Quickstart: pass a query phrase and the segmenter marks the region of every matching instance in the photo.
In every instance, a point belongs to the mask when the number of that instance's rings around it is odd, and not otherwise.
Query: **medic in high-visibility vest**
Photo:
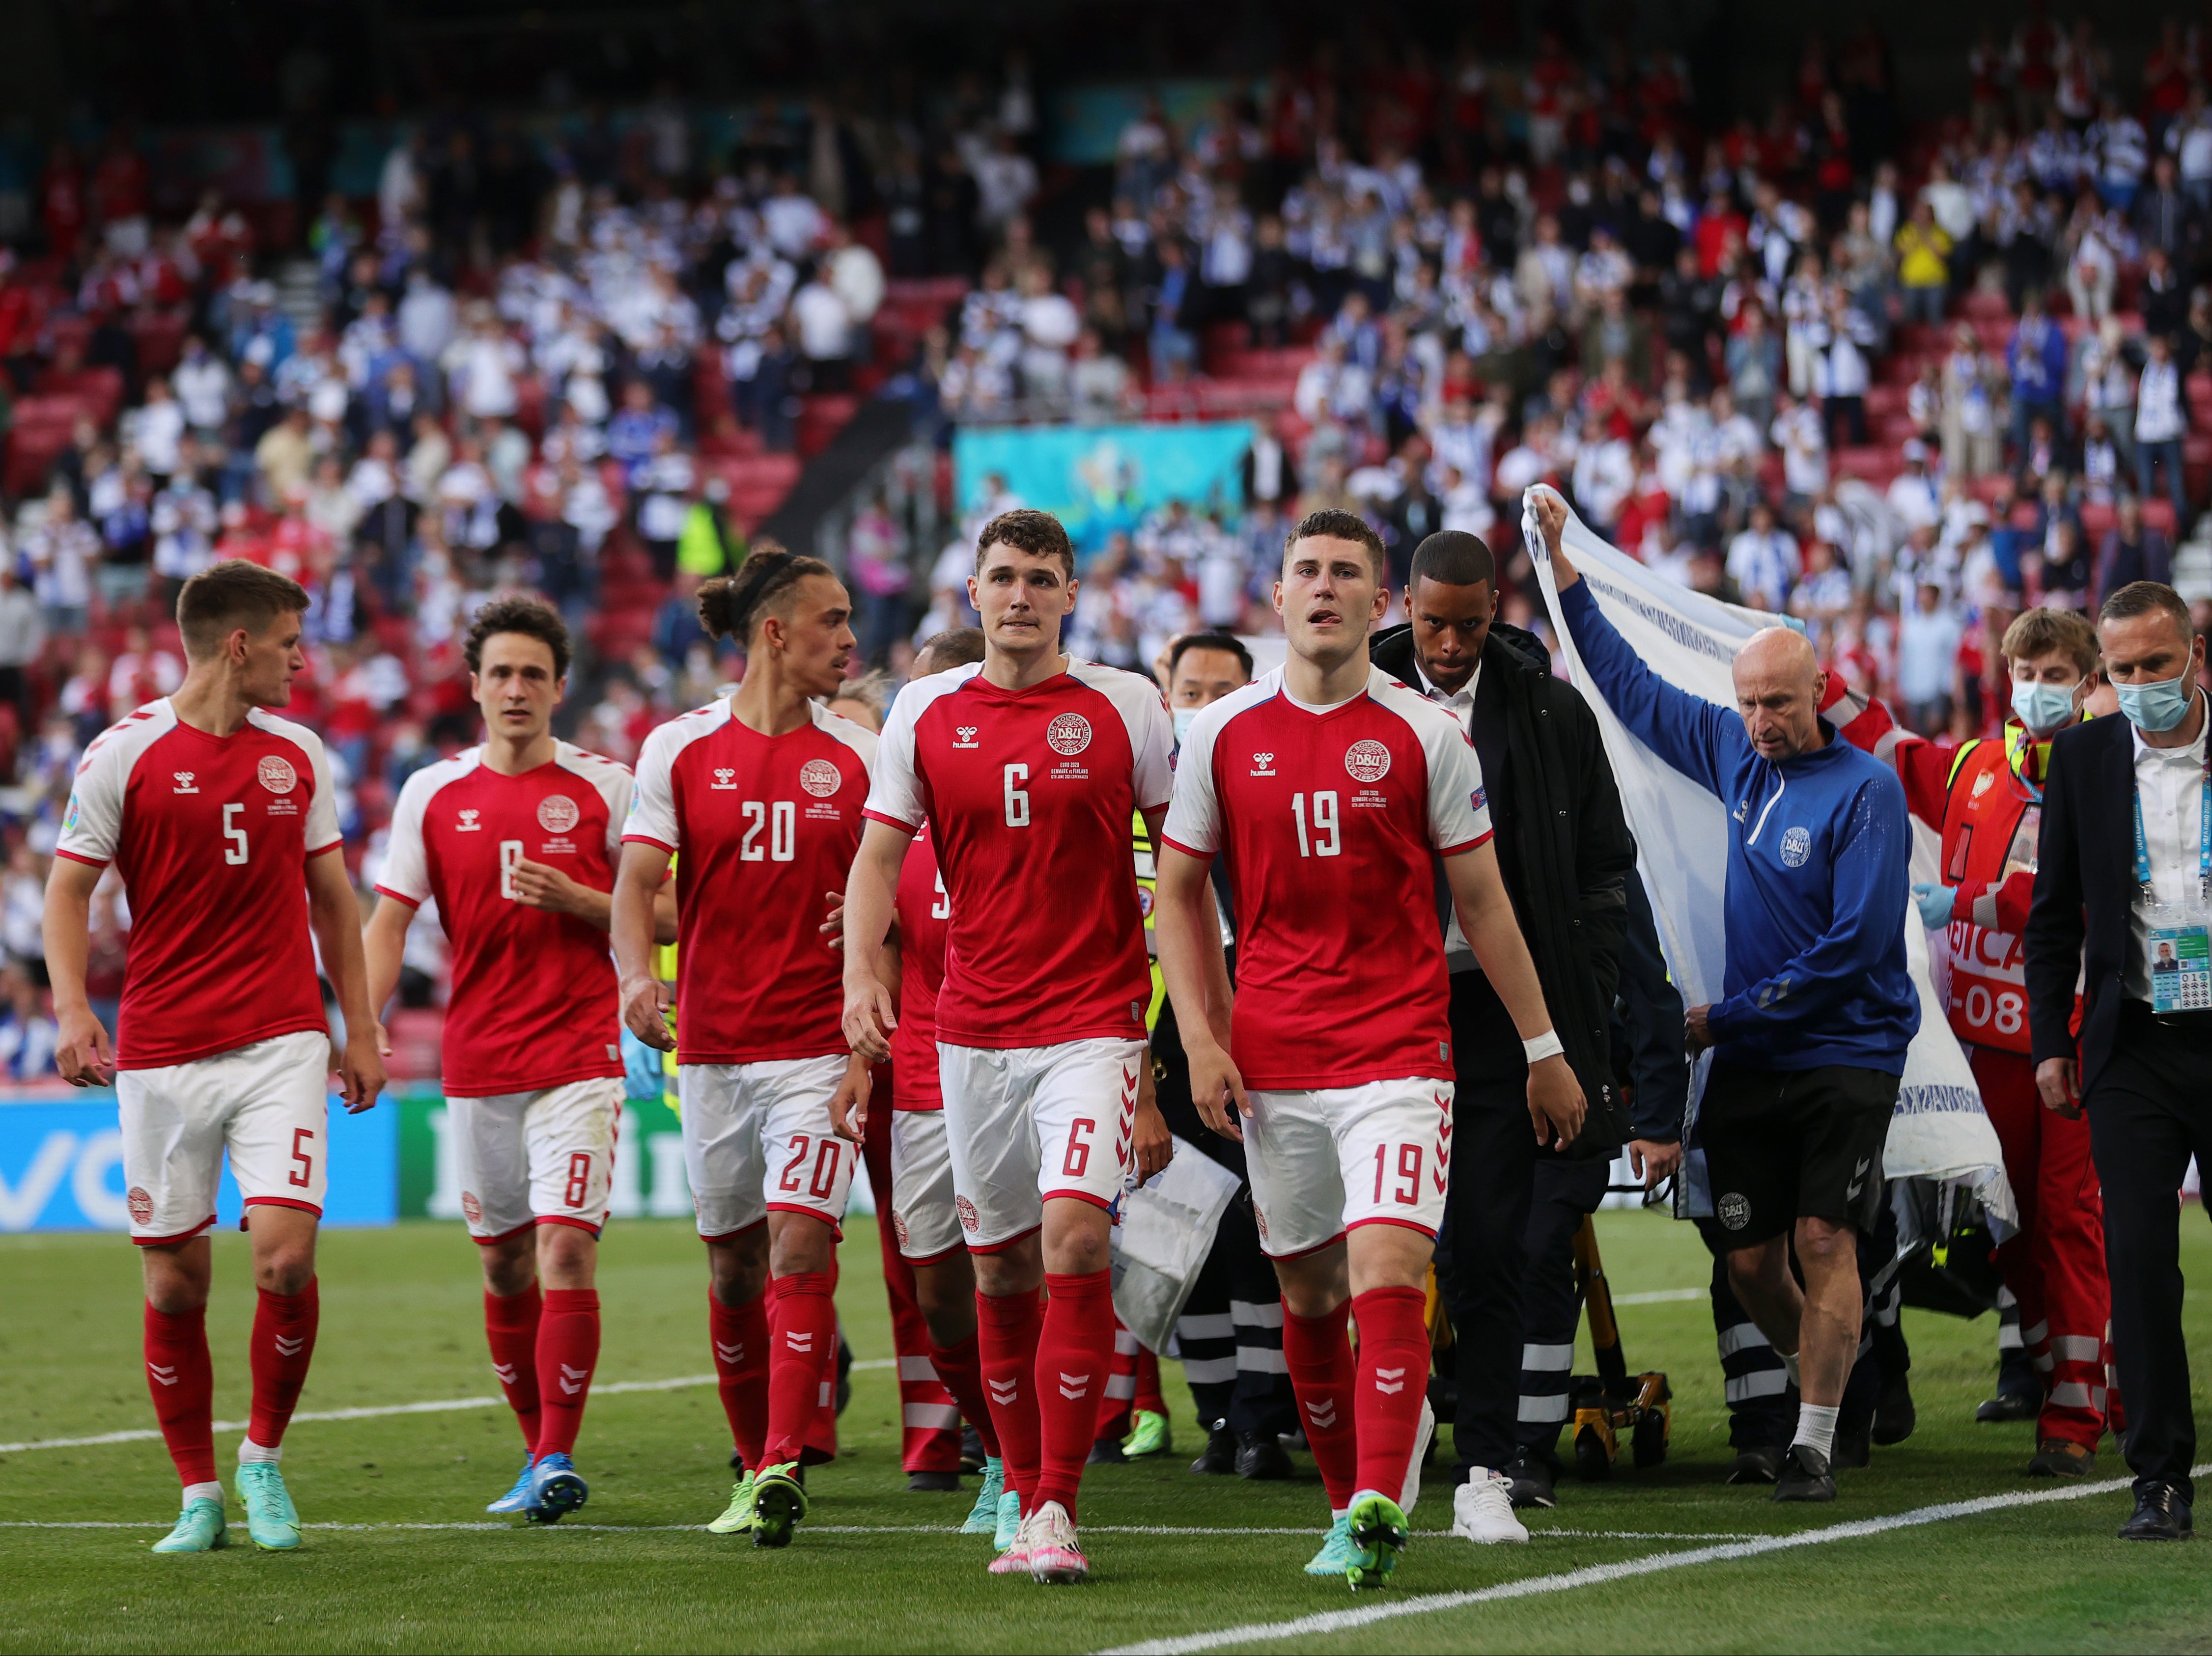
[[[1910,810],[1942,834],[1942,883],[1912,887],[1924,925],[1948,929],[1951,969],[1948,1010],[1953,1029],[1966,1046],[2020,1207],[2021,1230],[1996,1253],[2002,1279],[2020,1301],[2022,1338],[2046,1387],[2029,1475],[2079,1477],[2094,1471],[2097,1443],[2107,1423],[2106,1335],[2110,1310],[2100,1190],[2086,1119],[2067,1120],[2042,1107],[2032,1060],[2021,941],[2034,882],[2042,789],[2051,737],[2083,717],[2083,706],[2097,687],[2100,648],[2094,628],[2077,613],[2036,609],[2015,618],[2002,640],[2013,707],[2001,738],[1938,744],[1897,728],[1885,706],[1832,680],[1830,718],[1855,745],[1891,761],[1905,786]]]

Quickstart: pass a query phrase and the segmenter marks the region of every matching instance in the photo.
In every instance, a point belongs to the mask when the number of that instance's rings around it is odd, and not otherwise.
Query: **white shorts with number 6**
[[[1041,1227],[1045,1199],[1075,1198],[1109,1210],[1125,1191],[1125,1176],[1134,1168],[1133,1117],[1143,1065],[1149,1061],[1146,1043],[1133,1039],[1094,1038],[1033,1048],[982,1049],[939,1043],[939,1071],[958,1218],[971,1252],[993,1252]]]
[[[562,1222],[598,1234],[605,1224],[623,1086],[619,1078],[596,1078],[542,1089],[474,1098],[448,1097],[448,1119],[458,1152],[463,1211],[472,1237],[483,1243],[503,1240],[538,1224]]]
[[[843,1055],[732,1065],[678,1065],[683,1146],[700,1235],[714,1240],[762,1223],[771,1210],[809,1213],[837,1228],[843,1215],[855,1163],[857,1148],[834,1135],[828,1104],[847,1069]]]
[[[120,1071],[116,1083],[132,1240],[145,1246],[183,1240],[213,1224],[225,1152],[245,1205],[276,1204],[321,1216],[326,1184],[327,1082],[331,1043],[324,1031],[312,1029],[276,1036],[222,1053],[169,1067]]]
[[[1327,1247],[1358,1226],[1373,1223],[1399,1224],[1433,1236],[1443,1221],[1448,1186],[1454,1083],[1416,1077],[1340,1089],[1249,1092],[1254,1114],[1243,1122],[1249,1174],[1262,1248],[1273,1258],[1291,1258]]]

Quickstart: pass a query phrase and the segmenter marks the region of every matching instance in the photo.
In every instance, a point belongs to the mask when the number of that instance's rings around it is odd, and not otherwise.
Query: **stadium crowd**
[[[1352,509],[1382,531],[1401,590],[1413,545],[1439,527],[1516,544],[1522,491],[1551,481],[1607,538],[1693,587],[1800,619],[1826,658],[1928,734],[1978,732],[2002,714],[1996,640],[2025,608],[2087,608],[2131,579],[2172,579],[2212,626],[2212,541],[2200,536],[2212,413],[2212,124],[2199,32],[2171,22],[2142,63],[2114,64],[2089,19],[2063,28],[2039,9],[1962,64],[1970,98],[1947,122],[1907,127],[1878,36],[1808,42],[1793,85],[1759,118],[1702,131],[1679,59],[1543,43],[1525,63],[1308,56],[1179,124],[1153,99],[1121,130],[1109,178],[1054,165],[1042,143],[1043,99],[1018,58],[911,124],[820,101],[710,159],[680,105],[581,124],[535,144],[447,119],[404,130],[369,201],[333,197],[305,234],[314,286],[278,289],[288,252],[215,193],[180,223],[156,219],[144,160],[119,139],[88,164],[58,145],[38,190],[38,240],[8,257],[0,336],[11,416],[0,589],[0,771],[9,775],[0,1060],[16,1077],[48,1068],[33,902],[74,767],[92,735],[181,675],[169,604],[185,577],[234,555],[296,575],[311,591],[311,674],[294,712],[329,737],[349,861],[359,874],[409,774],[475,739],[458,639],[486,599],[533,590],[559,604],[586,641],[570,733],[616,759],[742,670],[704,637],[691,607],[863,395],[908,397],[920,437],[944,447],[952,423],[1243,415],[1255,423],[1242,500],[1170,501],[1088,548],[1074,648],[1104,663],[1151,668],[1181,633],[1274,628],[1266,597],[1286,524],[1327,506]],[[1019,500],[985,479],[943,555],[884,500],[861,501],[847,547],[869,665],[902,676],[915,639],[967,619],[960,577],[975,525]],[[1507,618],[1549,636],[1524,554],[1507,555]],[[102,911],[118,974],[128,914]]]

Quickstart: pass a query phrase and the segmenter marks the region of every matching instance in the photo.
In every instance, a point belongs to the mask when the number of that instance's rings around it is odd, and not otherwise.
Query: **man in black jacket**
[[[2170,1540],[2191,1534],[2195,1429],[2183,1315],[2177,1196],[2191,1156],[2212,1168],[2212,983],[2205,969],[2208,874],[2212,874],[2212,839],[2208,839],[2207,696],[2199,687],[2205,643],[2192,633],[2187,605],[2171,587],[2147,581],[2123,586],[2104,602],[2099,628],[2106,676],[2119,697],[2121,718],[2094,719],[2062,731],[2053,742],[2044,792],[2036,877],[2023,945],[2033,1055],[2045,1107],[2071,1119],[2087,1109],[2094,1162],[2102,1185],[2114,1355],[2128,1423],[2124,1450],[2135,1477],[2135,1511],[2118,1533],[2123,1539]],[[2078,1047],[2074,1029],[2077,981],[2081,1002]]]
[[[1623,886],[1637,856],[1594,714],[1578,692],[1551,676],[1548,652],[1532,634],[1498,622],[1496,561],[1480,538],[1446,531],[1425,538],[1414,554],[1408,593],[1409,625],[1379,634],[1372,645],[1374,663],[1452,711],[1467,725],[1481,761],[1501,869],[1568,1059],[1589,1101],[1586,1125],[1568,1154],[1604,1163],[1632,1134],[1612,1077],[1611,1017],[1626,913]],[[1450,1013],[1457,1085],[1452,1182],[1437,1273],[1455,1326],[1458,1389],[1454,1437],[1468,1486],[1455,1501],[1456,1532],[1479,1541],[1527,1538],[1510,1511],[1507,1470],[1516,1457],[1525,1249],[1537,1150],[1526,1107],[1527,1066],[1512,1023],[1440,901],[1451,977]]]

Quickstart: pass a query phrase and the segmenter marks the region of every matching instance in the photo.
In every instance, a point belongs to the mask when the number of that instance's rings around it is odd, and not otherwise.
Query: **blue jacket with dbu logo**
[[[1737,713],[1663,682],[1635,655],[1602,614],[1585,582],[1560,592],[1561,608],[1583,663],[1620,722],[1664,761],[1720,798],[1732,819],[1725,901],[1725,996],[1708,1014],[1718,1059],[1766,1069],[1796,1071],[1838,1064],[1900,1074],[1921,1014],[1905,959],[1910,823],[1902,786],[1890,767],[1843,740],[1823,719],[1824,747],[1776,765],[1757,755]]]

